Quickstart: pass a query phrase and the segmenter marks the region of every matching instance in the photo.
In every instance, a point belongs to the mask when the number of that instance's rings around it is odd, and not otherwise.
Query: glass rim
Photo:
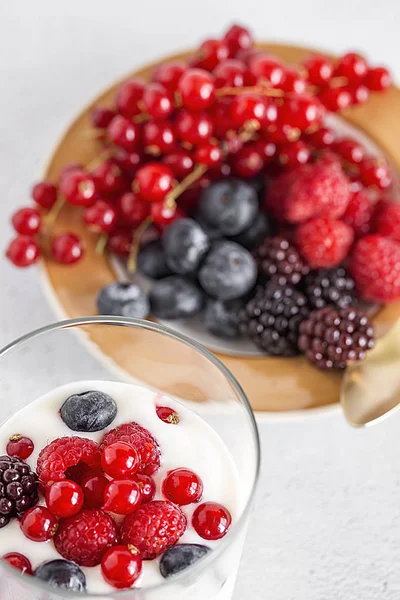
[[[0,360],[7,356],[10,352],[23,346],[31,340],[55,331],[83,326],[100,324],[114,326],[125,326],[143,329],[164,335],[188,346],[205,357],[224,375],[244,406],[248,417],[256,452],[255,472],[249,493],[240,516],[230,529],[226,536],[220,540],[219,544],[192,566],[164,582],[143,588],[132,588],[104,593],[86,593],[83,597],[101,600],[108,594],[121,598],[135,598],[136,594],[146,592],[153,593],[161,590],[169,583],[178,585],[191,575],[196,575],[196,570],[199,574],[204,570],[229,547],[236,531],[240,530],[249,515],[260,473],[261,459],[261,450],[259,434],[254,414],[251,406],[244,391],[238,381],[222,361],[204,346],[196,341],[163,325],[149,321],[127,317],[105,316],[90,316],[57,321],[36,329],[21,336],[0,349]],[[25,585],[44,591],[52,592],[62,598],[78,598],[82,593],[59,590],[33,577],[21,574],[14,568],[0,560],[0,567],[4,572],[8,572]]]

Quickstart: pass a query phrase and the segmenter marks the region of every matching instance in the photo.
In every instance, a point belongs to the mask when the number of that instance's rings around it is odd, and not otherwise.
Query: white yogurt
[[[10,436],[17,433],[29,436],[33,441],[36,449],[27,461],[34,470],[39,452],[54,439],[65,436],[81,436],[100,442],[106,431],[126,422],[135,421],[150,431],[159,442],[162,458],[162,467],[154,477],[157,488],[155,499],[164,499],[161,493],[161,484],[167,471],[180,467],[191,469],[201,477],[204,486],[203,501],[215,501],[227,507],[232,516],[233,524],[238,517],[243,500],[239,493],[240,488],[237,471],[230,453],[218,435],[205,421],[178,402],[165,396],[161,397],[148,389],[137,385],[104,381],[80,381],[59,387],[26,406],[0,427],[0,454],[4,453]],[[110,426],[101,432],[91,433],[72,432],[59,416],[59,410],[66,398],[73,394],[95,389],[107,393],[116,401],[118,409],[117,416]],[[17,519],[0,530],[0,557],[9,552],[22,551],[30,560],[34,568],[44,561],[60,558],[52,542],[36,543],[29,540],[22,534]],[[115,589],[105,583],[99,567],[82,568],[86,576],[88,593],[100,594],[115,593]],[[153,586],[165,582],[159,571],[157,560],[143,562],[143,571],[135,586],[144,587]],[[180,422],[177,426],[165,423],[158,418],[155,409],[156,405],[168,406],[179,412]],[[219,543],[202,540],[192,528],[190,526],[179,542],[201,543],[212,547]],[[232,592],[235,576],[231,569],[230,579],[214,598],[228,600]],[[182,507],[190,523],[196,504]],[[238,562],[241,548],[239,548],[234,561]]]

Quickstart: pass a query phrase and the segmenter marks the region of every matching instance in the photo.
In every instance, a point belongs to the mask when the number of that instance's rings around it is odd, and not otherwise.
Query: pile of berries
[[[204,326],[214,334],[229,338],[248,334],[267,354],[290,355],[300,351],[297,343],[299,318],[280,318],[281,305],[262,310],[263,302],[270,306],[275,293],[285,298],[285,312],[297,311],[300,293],[306,298],[301,314],[328,304],[342,308],[349,298],[378,304],[400,298],[400,206],[388,201],[393,176],[386,160],[369,155],[363,145],[349,137],[339,137],[326,124],[326,115],[366,101],[370,93],[385,92],[392,80],[386,68],[370,66],[360,54],[348,53],[336,59],[312,54],[296,69],[256,47],[248,29],[234,24],[221,39],[208,39],[185,61],[167,62],[156,67],[147,82],[134,78],[120,85],[112,107],[97,106],[91,115],[97,138],[104,146],[96,165],[67,165],[56,182],[39,182],[32,191],[35,208],[20,209],[12,219],[17,234],[6,253],[15,266],[27,266],[37,260],[44,247],[60,262],[71,265],[83,256],[83,243],[71,232],[44,243],[64,202],[81,211],[86,227],[99,234],[99,247],[126,259],[130,272],[137,270],[155,281],[149,296],[137,286],[118,282],[99,292],[98,312],[144,318],[151,312],[160,319],[187,318],[201,313]],[[297,287],[288,293],[275,290],[276,285]]]
[[[225,537],[233,518],[226,507],[211,501],[202,502],[203,482],[197,474],[188,468],[180,467],[165,472],[159,486],[154,478],[161,465],[161,452],[158,442],[149,431],[136,422],[129,422],[107,430],[99,444],[90,439],[74,435],[55,439],[42,449],[38,456],[35,475],[21,457],[33,452],[33,442],[28,438],[20,436],[18,448],[12,438],[8,447],[15,455],[0,457],[0,528],[6,527],[12,518],[19,518],[21,531],[30,540],[36,542],[52,542],[60,555],[60,559],[39,565],[34,572],[30,560],[15,551],[2,558],[24,573],[36,576],[53,585],[73,591],[86,591],[86,579],[81,567],[100,566],[105,582],[118,589],[131,588],[142,572],[142,561],[160,558],[159,567],[163,577],[168,577],[186,568],[210,550],[203,544],[177,544],[184,532],[191,527],[202,540],[218,540]],[[110,396],[98,391],[88,391],[68,397],[61,408],[60,417],[72,431],[88,432],[101,431],[110,425],[116,416],[116,404]],[[154,409],[158,418],[168,425],[179,426],[179,413],[167,406],[158,406]],[[187,515],[184,510],[187,505],[190,509]]]

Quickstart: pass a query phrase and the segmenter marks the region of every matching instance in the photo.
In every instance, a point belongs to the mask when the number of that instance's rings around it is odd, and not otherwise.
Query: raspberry
[[[108,549],[116,544],[118,537],[117,526],[113,519],[106,513],[99,509],[83,509],[81,512],[74,516],[60,521],[58,529],[53,539],[56,548],[60,555],[67,560],[72,561],[81,566],[91,567],[100,564],[103,556]]]
[[[373,302],[388,302],[400,298],[400,244],[392,240],[377,234],[366,236],[358,241],[354,249],[351,259],[349,269],[354,280],[358,291],[365,300]]]
[[[285,238],[276,236],[277,237],[268,237],[252,252],[258,267],[259,274],[282,285],[288,283],[295,285],[299,283],[303,276],[307,274],[309,269],[300,256],[296,248],[291,245]]]
[[[374,222],[374,231],[382,236],[390,238],[400,243],[400,204],[392,204],[384,202],[381,202],[378,207],[376,216]]]
[[[337,310],[333,307],[326,307],[321,309],[314,310],[309,317],[300,324],[300,333],[298,341],[299,348],[303,351],[308,359],[320,368],[325,369],[335,368],[342,369],[346,367],[348,361],[361,360],[365,358],[365,352],[374,346],[374,329],[367,316],[360,311],[352,307]]]
[[[318,217],[313,218],[299,226],[295,234],[295,241],[298,248],[308,264],[311,268],[330,267],[335,266],[342,262],[347,255],[354,238],[353,230],[347,225],[341,221]]]
[[[77,466],[81,467],[81,462],[92,468],[98,468],[100,465],[100,450],[97,443],[89,439],[74,436],[58,438],[45,447],[39,454],[37,462],[37,473],[40,480],[43,484],[51,484],[57,481],[67,479],[67,471]]]
[[[300,223],[314,216],[337,218],[341,217],[345,211],[349,200],[349,182],[342,169],[339,161],[334,158],[329,153],[314,164],[305,164],[283,173],[272,181],[266,192],[265,201],[265,206],[277,219],[294,223]]]
[[[160,468],[160,459],[161,455],[158,442],[147,429],[134,422],[130,422],[119,426],[111,430],[104,437],[101,446],[102,451],[107,446],[116,442],[124,442],[131,445],[138,451],[141,461],[138,472],[142,474],[152,475]]]
[[[362,237],[370,232],[373,216],[375,211],[375,207],[367,190],[361,190],[351,194],[346,210],[342,218],[343,221],[353,229],[356,238]]]
[[[185,516],[180,509],[169,501],[152,501],[140,507],[140,508],[133,513],[126,516],[122,524],[120,533],[121,537],[121,542],[126,545],[133,545],[139,550],[141,558],[145,560],[150,560],[162,554],[166,549],[175,544],[183,534],[187,525],[187,521]]]

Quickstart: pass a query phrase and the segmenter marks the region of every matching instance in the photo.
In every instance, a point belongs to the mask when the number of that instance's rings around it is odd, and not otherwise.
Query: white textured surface
[[[188,47],[209,33],[217,33],[234,18],[252,24],[259,38],[292,41],[339,51],[349,48],[361,49],[375,60],[389,63],[399,78],[398,29],[400,5],[396,0],[337,0],[333,2],[311,0],[271,2],[259,0],[203,0],[199,2],[180,0],[140,2],[131,0],[55,2],[51,0],[17,0],[0,3],[0,69],[1,83],[0,106],[0,199],[2,244],[12,233],[6,221],[12,209],[25,203],[30,182],[38,175],[52,146],[76,111],[108,83],[132,69],[165,53]],[[400,501],[399,416],[367,431],[353,431],[338,415],[317,417],[302,421],[264,423],[261,427],[264,456],[263,473],[234,598],[262,600],[398,600],[400,596]],[[44,298],[35,269],[18,273],[3,258],[0,263],[0,345],[29,330],[53,320],[54,316]],[[52,366],[49,356],[49,375]]]

